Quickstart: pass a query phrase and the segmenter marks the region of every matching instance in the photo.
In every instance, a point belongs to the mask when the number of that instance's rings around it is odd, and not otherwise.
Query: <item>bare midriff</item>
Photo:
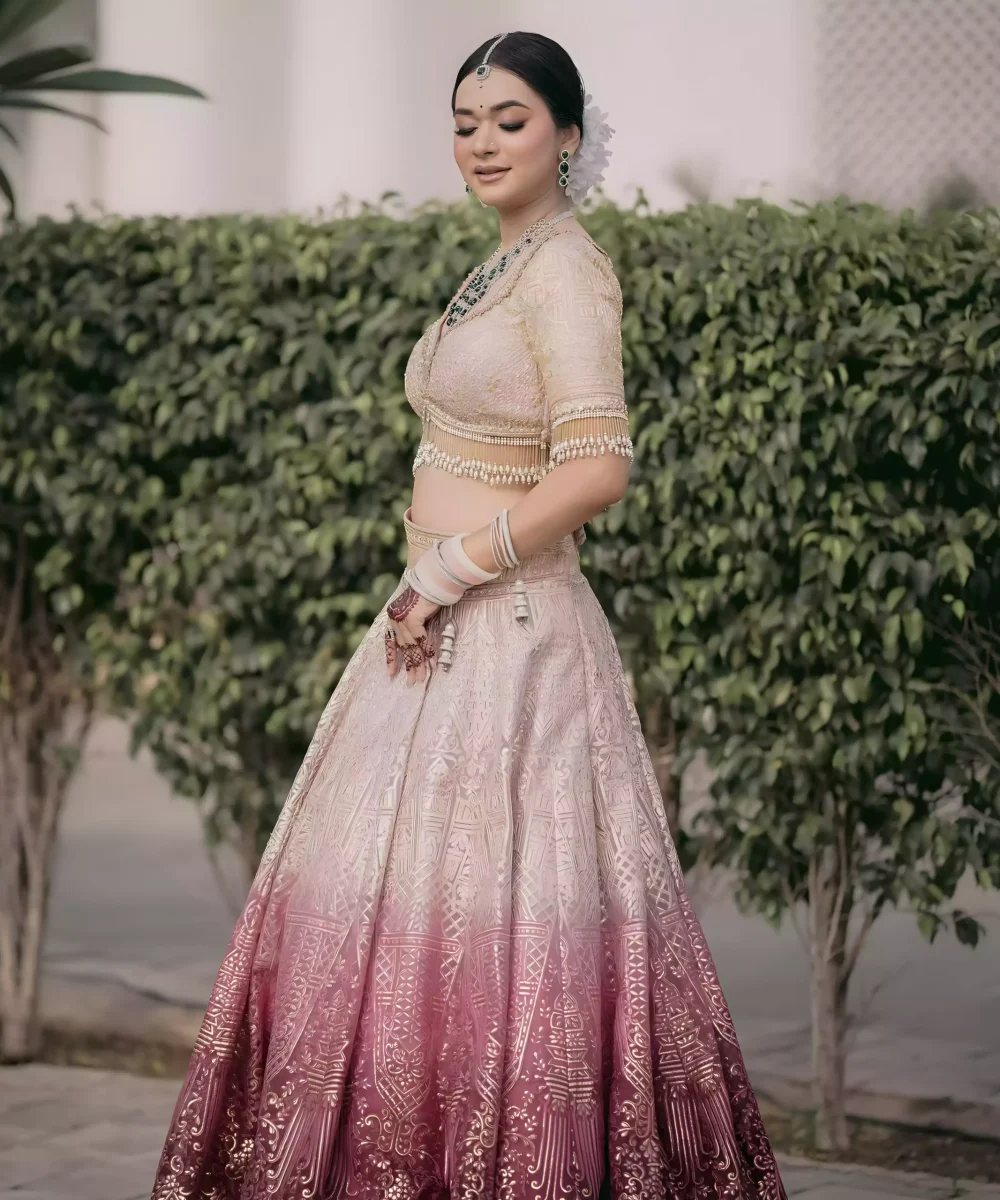
[[[535,484],[491,485],[476,479],[458,476],[430,465],[423,465],[415,471],[410,515],[415,523],[431,530],[446,533],[471,532],[491,522],[505,508],[510,508],[533,488]]]

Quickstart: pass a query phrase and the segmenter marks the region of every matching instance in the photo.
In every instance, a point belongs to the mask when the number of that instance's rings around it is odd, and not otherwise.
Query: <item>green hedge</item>
[[[961,876],[971,867],[982,886],[1000,885],[996,770],[983,776],[977,749],[998,737],[1000,713],[985,672],[1000,604],[1000,220],[991,213],[930,220],[835,204],[794,214],[751,203],[734,211],[704,209],[661,220],[626,219],[617,247],[626,298],[625,329],[638,467],[599,581],[622,641],[634,648],[643,694],[669,696],[687,754],[706,747],[720,773],[707,823],[716,858],[740,866],[740,896],[777,920],[795,897],[814,905],[845,885],[839,919],[905,902],[918,910],[924,931],[933,937]],[[974,942],[981,929],[967,913],[949,912],[959,937]],[[966,670],[955,669],[956,636],[964,640]]]
[[[401,528],[418,428],[402,393],[405,356],[467,270],[496,244],[492,215],[467,205],[399,218],[383,211],[317,224],[289,217],[44,222],[0,236],[0,533],[5,561],[26,530],[37,583],[80,656],[84,637],[176,787],[194,796],[211,789],[238,824],[267,828],[323,703],[401,568]],[[836,204],[794,213],[748,204],[665,215],[600,206],[584,222],[614,259],[624,292],[624,360],[637,459],[627,500],[595,521],[584,564],[612,620],[643,711],[666,695],[687,744],[727,748],[732,784],[752,813],[767,789],[785,789],[807,808],[821,778],[867,789],[875,773],[929,752],[926,686],[941,652],[928,642],[928,622],[974,602],[987,614],[997,595],[1000,416],[995,347],[1000,328],[1000,226],[990,213],[931,222]]]

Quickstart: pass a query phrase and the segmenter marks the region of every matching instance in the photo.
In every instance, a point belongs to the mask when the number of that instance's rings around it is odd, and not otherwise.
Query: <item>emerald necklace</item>
[[[553,218],[542,218],[529,226],[509,249],[497,258],[500,251],[499,247],[486,262],[477,268],[449,307],[445,325],[451,326],[465,315],[484,297],[495,280],[499,279],[516,259],[525,247],[532,244],[538,234],[543,228],[573,215],[574,210],[570,209]]]

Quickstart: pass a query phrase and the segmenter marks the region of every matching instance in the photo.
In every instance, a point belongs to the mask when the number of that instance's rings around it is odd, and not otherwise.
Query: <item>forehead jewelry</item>
[[[498,43],[509,35],[505,33],[494,40],[485,53],[482,63],[477,66],[475,73],[476,78],[480,81],[480,86],[482,86],[482,81],[489,75],[490,69],[488,61],[492,52]]]

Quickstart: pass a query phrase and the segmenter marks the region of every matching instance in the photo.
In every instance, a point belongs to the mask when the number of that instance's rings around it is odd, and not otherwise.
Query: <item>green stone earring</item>
[[[474,195],[472,187],[466,183],[465,188],[467,195]],[[487,207],[488,205],[477,196],[482,207]]]
[[[568,151],[564,149],[560,153],[559,172],[559,186],[564,189],[568,186],[570,169],[569,158],[570,156]]]

